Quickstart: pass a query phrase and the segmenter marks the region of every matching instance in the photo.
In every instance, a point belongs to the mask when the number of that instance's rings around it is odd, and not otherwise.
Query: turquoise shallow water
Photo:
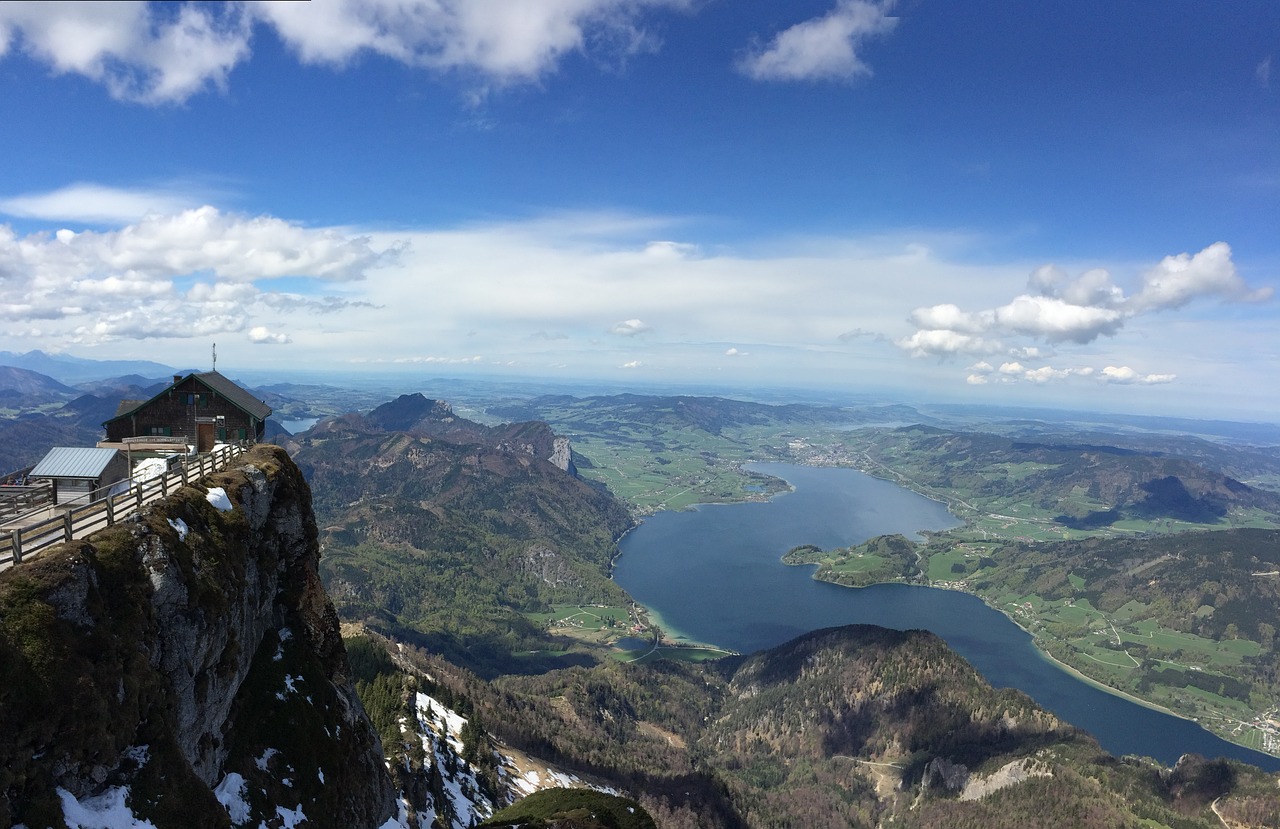
[[[751,467],[788,480],[795,489],[767,502],[704,506],[687,512],[665,512],[649,517],[623,539],[614,579],[640,602],[660,614],[669,631],[744,653],[778,645],[812,629],[865,622],[898,629],[924,628],[939,634],[997,687],[1016,687],[1062,718],[1091,732],[1113,754],[1141,754],[1172,764],[1184,753],[1235,757],[1271,770],[1280,770],[1280,759],[1226,742],[1193,723],[1134,703],[1083,682],[1040,655],[1023,629],[972,595],[954,591],[895,584],[852,589],[812,580],[812,568],[783,566],[779,557],[796,545],[810,543],[826,548],[855,544],[877,535],[946,529],[958,524],[944,506],[888,482],[849,469],[815,468],[783,464],[758,464]]]

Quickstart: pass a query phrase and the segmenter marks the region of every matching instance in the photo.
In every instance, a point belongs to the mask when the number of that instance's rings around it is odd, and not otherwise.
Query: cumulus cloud
[[[1060,368],[1048,365],[1032,368],[1015,361],[1003,363],[997,370],[984,361],[969,367],[970,374],[966,378],[967,383],[973,385],[984,385],[995,381],[1002,384],[1017,383],[1029,383],[1037,385],[1063,381],[1073,378],[1095,378],[1103,384],[1130,385],[1151,385],[1173,383],[1177,375],[1170,373],[1142,374],[1129,367],[1108,366],[1100,370],[1087,366]]]
[[[871,69],[858,54],[863,42],[869,37],[886,34],[895,27],[897,20],[889,15],[890,2],[877,3],[866,0],[838,0],[836,6],[824,16],[799,23],[779,33],[766,46],[753,48],[738,62],[739,70],[753,79],[787,81],[844,80],[871,74]]]
[[[1128,297],[1105,269],[1092,269],[1074,277],[1052,264],[1035,269],[1028,278],[1027,291],[1002,306],[971,312],[949,303],[915,308],[907,318],[919,331],[896,341],[897,345],[916,356],[996,353],[993,344],[1021,338],[1053,344],[1085,344],[1116,335],[1130,320],[1148,313],[1176,309],[1202,297],[1237,302],[1259,302],[1271,298],[1271,288],[1251,289],[1237,273],[1228,244],[1218,242],[1195,254],[1169,256],[1143,274],[1137,291]],[[1037,359],[1051,353],[1035,345],[1012,345],[1006,353],[1017,359]]]
[[[638,335],[647,332],[651,329],[649,325],[638,319],[630,319],[616,323],[609,331],[614,335],[630,337]]]
[[[639,360],[633,360],[622,364],[619,368],[628,369],[634,369],[643,366],[643,362]]]
[[[230,71],[249,54],[251,20],[243,4],[192,4],[7,2],[0,5],[0,56],[12,48],[48,65],[58,74],[79,74],[101,84],[117,99],[153,104],[182,101],[206,88],[225,88]]]
[[[743,351],[735,347],[731,347],[725,351],[725,356],[735,357],[749,356],[749,352]]]
[[[1133,384],[1149,385],[1156,384],[1165,384],[1173,382],[1176,378],[1176,374],[1148,374],[1144,375],[1127,366],[1108,366],[1102,369],[1100,379],[1107,383],[1128,385]]]
[[[1273,296],[1271,288],[1250,289],[1236,271],[1229,244],[1218,242],[1193,255],[1186,253],[1166,257],[1143,275],[1141,290],[1128,303],[1128,307],[1137,312],[1178,308],[1199,297],[1216,296],[1226,300],[1249,302],[1265,301]]]
[[[258,3],[254,9],[261,19],[269,22],[304,62],[341,65],[364,50],[406,63],[442,71],[473,70],[500,82],[533,80],[550,71],[565,54],[595,48],[623,56],[652,48],[654,40],[641,23],[641,12],[653,8],[679,8],[687,6],[687,0],[554,0],[550,2],[501,3],[448,0],[441,2],[403,2],[399,0],[349,0],[320,4]]]
[[[570,53],[588,53],[612,62],[656,48],[657,39],[642,22],[646,11],[687,8],[690,0],[556,0],[512,3],[463,0],[330,0],[322,3],[75,3],[7,2],[0,4],[0,57],[17,50],[50,66],[57,73],[76,73],[104,85],[115,99],[151,104],[181,102],[209,88],[225,89],[232,69],[250,57],[253,36],[259,28],[271,29],[303,62],[340,67],[363,54],[372,54],[438,73],[464,72],[496,85],[538,81]]]
[[[10,316],[11,321],[39,319],[63,321],[57,332],[85,344],[120,338],[195,337],[247,330],[252,315],[269,307],[292,312],[337,310],[362,301],[334,297],[317,298],[269,290],[272,279],[289,278],[292,285],[352,282],[383,262],[386,253],[373,250],[367,238],[351,236],[336,229],[310,229],[271,217],[244,217],[205,207],[166,215],[152,215],[114,231],[67,231],[19,236],[7,224],[0,227],[0,306],[23,309]]]
[[[257,326],[250,329],[248,333],[249,340],[255,344],[289,344],[292,340],[288,335],[281,333],[274,333],[264,326]]]
[[[918,357],[934,355],[941,356],[959,354],[978,354],[982,353],[993,354],[1003,351],[1003,347],[998,341],[992,341],[960,332],[948,330],[920,330],[909,337],[898,339],[894,344]]]

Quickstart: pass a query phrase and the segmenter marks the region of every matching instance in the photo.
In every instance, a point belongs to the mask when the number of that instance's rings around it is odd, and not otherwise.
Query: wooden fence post
[[[139,511],[142,509],[143,503],[143,482],[136,483],[135,494],[136,505],[135,509]]]
[[[13,529],[10,534],[13,554],[13,562],[15,565],[22,563],[21,531],[18,529]]]
[[[107,527],[114,526],[115,520],[114,496],[108,495],[105,500],[105,504],[107,517]]]
[[[73,509],[68,509],[64,514],[64,533],[66,542],[73,540],[74,532],[74,522],[72,513]]]

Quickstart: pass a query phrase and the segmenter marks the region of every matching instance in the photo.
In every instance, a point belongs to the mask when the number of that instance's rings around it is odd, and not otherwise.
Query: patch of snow
[[[215,797],[227,811],[232,823],[240,826],[249,820],[250,808],[245,798],[247,787],[246,781],[240,774],[232,772],[228,774],[214,790]]]
[[[129,790],[125,787],[112,787],[100,795],[80,800],[60,786],[56,791],[61,801],[64,821],[69,829],[157,829],[152,822],[138,819],[127,805]]]
[[[417,706],[420,712],[428,712],[437,719],[444,723],[447,738],[450,746],[460,753],[462,749],[460,733],[467,720],[425,693],[417,693]]]
[[[168,523],[177,533],[180,541],[185,541],[186,538],[189,532],[189,528],[183,519],[180,518],[176,519],[169,519]]]
[[[208,490],[206,498],[214,507],[220,511],[229,511],[234,509],[224,488],[220,487],[215,487]]]
[[[134,465],[131,480],[136,483],[140,483],[160,477],[166,473],[168,466],[167,461],[163,458],[147,458]]]
[[[294,683],[301,678],[286,674],[284,679],[287,691],[291,693],[296,693],[297,691]]]
[[[269,762],[279,751],[273,748],[267,748],[255,762],[258,769],[262,771],[267,771]]]
[[[140,768],[146,765],[149,760],[149,745],[142,745],[138,746],[133,746],[127,749],[124,753],[124,757],[134,762]]]
[[[324,774],[322,769],[317,769],[318,780],[322,784],[324,784],[325,780]]]
[[[276,652],[273,656],[273,661],[281,661],[283,658],[283,643],[290,640],[293,635],[289,628],[285,627],[279,630],[277,635],[279,640]]]
[[[299,824],[308,821],[303,811],[300,803],[296,809],[291,810],[281,806],[276,807],[277,816],[280,818],[282,829],[296,829]]]
[[[378,829],[410,829],[409,824],[409,818],[408,805],[404,798],[399,798],[397,804],[398,809],[397,814],[378,827]],[[422,825],[433,826],[434,817],[433,813]],[[420,815],[420,819],[425,816]]]

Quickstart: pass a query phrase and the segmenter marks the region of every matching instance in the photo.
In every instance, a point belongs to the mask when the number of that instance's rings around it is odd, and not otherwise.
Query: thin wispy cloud
[[[184,209],[198,207],[204,203],[199,196],[168,188],[115,188],[92,183],[76,183],[47,192],[24,194],[0,198],[0,213],[15,217],[98,224],[123,224],[135,221],[151,214],[174,214]]]

